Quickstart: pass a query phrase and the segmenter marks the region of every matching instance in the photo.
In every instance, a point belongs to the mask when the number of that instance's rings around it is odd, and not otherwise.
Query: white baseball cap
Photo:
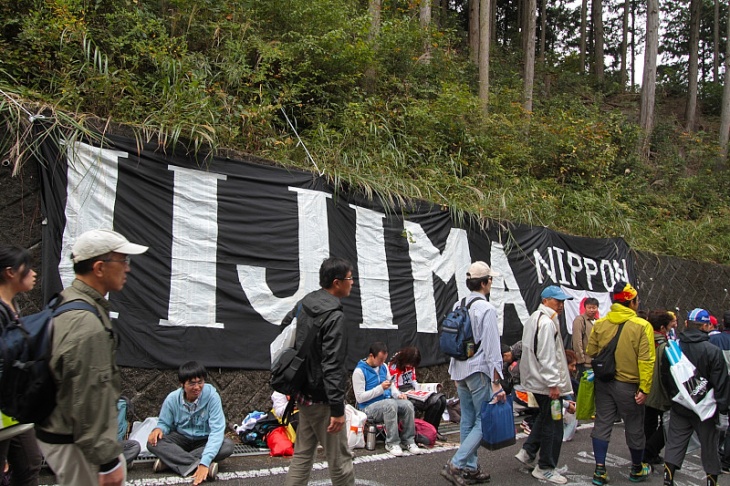
[[[106,229],[97,229],[88,231],[79,236],[72,248],[72,261],[76,263],[90,259],[97,256],[112,252],[122,253],[128,255],[136,255],[141,254],[147,251],[148,247],[129,242],[123,235],[114,231]]]
[[[485,262],[481,261],[476,261],[470,265],[467,274],[467,278],[473,279],[476,278],[482,278],[490,276],[493,277],[497,277],[501,276],[501,274],[491,269]]]

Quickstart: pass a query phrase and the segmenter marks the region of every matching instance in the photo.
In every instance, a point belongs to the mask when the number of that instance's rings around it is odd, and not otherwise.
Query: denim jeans
[[[465,379],[456,381],[458,395],[460,400],[461,411],[460,432],[460,445],[456,453],[451,460],[452,465],[458,468],[474,470],[478,469],[477,454],[482,439],[481,412],[482,403],[489,399],[491,390],[490,379],[485,373],[478,372],[469,376]]]

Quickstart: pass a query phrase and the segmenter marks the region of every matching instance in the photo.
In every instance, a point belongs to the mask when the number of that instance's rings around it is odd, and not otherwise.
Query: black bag
[[[329,311],[317,316],[304,342],[298,347],[285,348],[271,366],[271,373],[270,384],[273,389],[278,392],[288,396],[293,400],[295,394],[303,390],[307,380],[306,365],[306,359],[314,339],[322,325],[332,311]],[[305,309],[304,315],[309,316]],[[298,326],[303,323],[299,320]]]
[[[619,324],[619,326],[615,336],[611,340],[598,354],[591,362],[595,377],[597,379],[603,382],[609,382],[615,379],[616,368],[615,353],[620,335],[625,323]]]
[[[53,340],[53,318],[63,313],[73,310],[83,310],[92,312],[101,320],[98,310],[92,305],[80,300],[59,304],[61,297],[54,297],[41,312],[22,317],[17,320],[11,318],[8,309],[3,305],[0,312],[6,314],[7,319],[0,336],[0,411],[21,423],[42,423],[51,413],[56,405],[56,386],[49,367]]]

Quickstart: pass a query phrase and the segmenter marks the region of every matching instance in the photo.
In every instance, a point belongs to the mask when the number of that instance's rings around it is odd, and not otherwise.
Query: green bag
[[[588,380],[588,374],[593,375],[592,371],[585,371],[581,377],[576,403],[576,418],[579,420],[593,420],[595,413],[595,395],[594,382],[591,378],[591,381]]]

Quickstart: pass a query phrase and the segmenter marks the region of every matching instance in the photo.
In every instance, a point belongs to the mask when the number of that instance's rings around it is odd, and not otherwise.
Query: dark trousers
[[[36,440],[34,431],[32,429],[0,443],[0,467],[4,466],[6,458],[12,473],[11,486],[38,486],[39,474],[41,468],[42,456]]]
[[[531,432],[522,448],[528,452],[531,457],[535,457],[539,453],[538,464],[541,469],[556,469],[562,445],[563,433],[563,419],[553,420],[551,413],[551,398],[547,395],[542,395],[535,393],[534,395],[539,407],[539,411],[531,428]]]
[[[415,409],[423,412],[423,420],[434,426],[434,428],[438,431],[443,413],[446,407],[447,401],[443,393],[433,393],[425,402],[411,399]]]
[[[176,432],[170,432],[161,439],[159,439],[156,446],[154,446],[148,442],[148,450],[156,456],[166,465],[181,476],[186,477],[195,471],[198,466],[208,440],[208,438],[192,439]],[[228,457],[233,453],[234,445],[230,439],[224,438],[222,445],[213,461],[218,462]]]
[[[716,427],[716,419],[701,421],[698,416],[689,410],[673,403],[670,416],[665,455],[665,463],[676,465],[678,469],[682,466],[690,439],[693,432],[697,432],[701,448],[701,462],[706,474],[715,475],[721,474],[721,468],[718,445],[719,432]]]
[[[644,420],[644,433],[646,441],[644,451],[644,460],[656,458],[664,447],[665,443],[663,422],[662,418],[663,412],[646,405]]]

